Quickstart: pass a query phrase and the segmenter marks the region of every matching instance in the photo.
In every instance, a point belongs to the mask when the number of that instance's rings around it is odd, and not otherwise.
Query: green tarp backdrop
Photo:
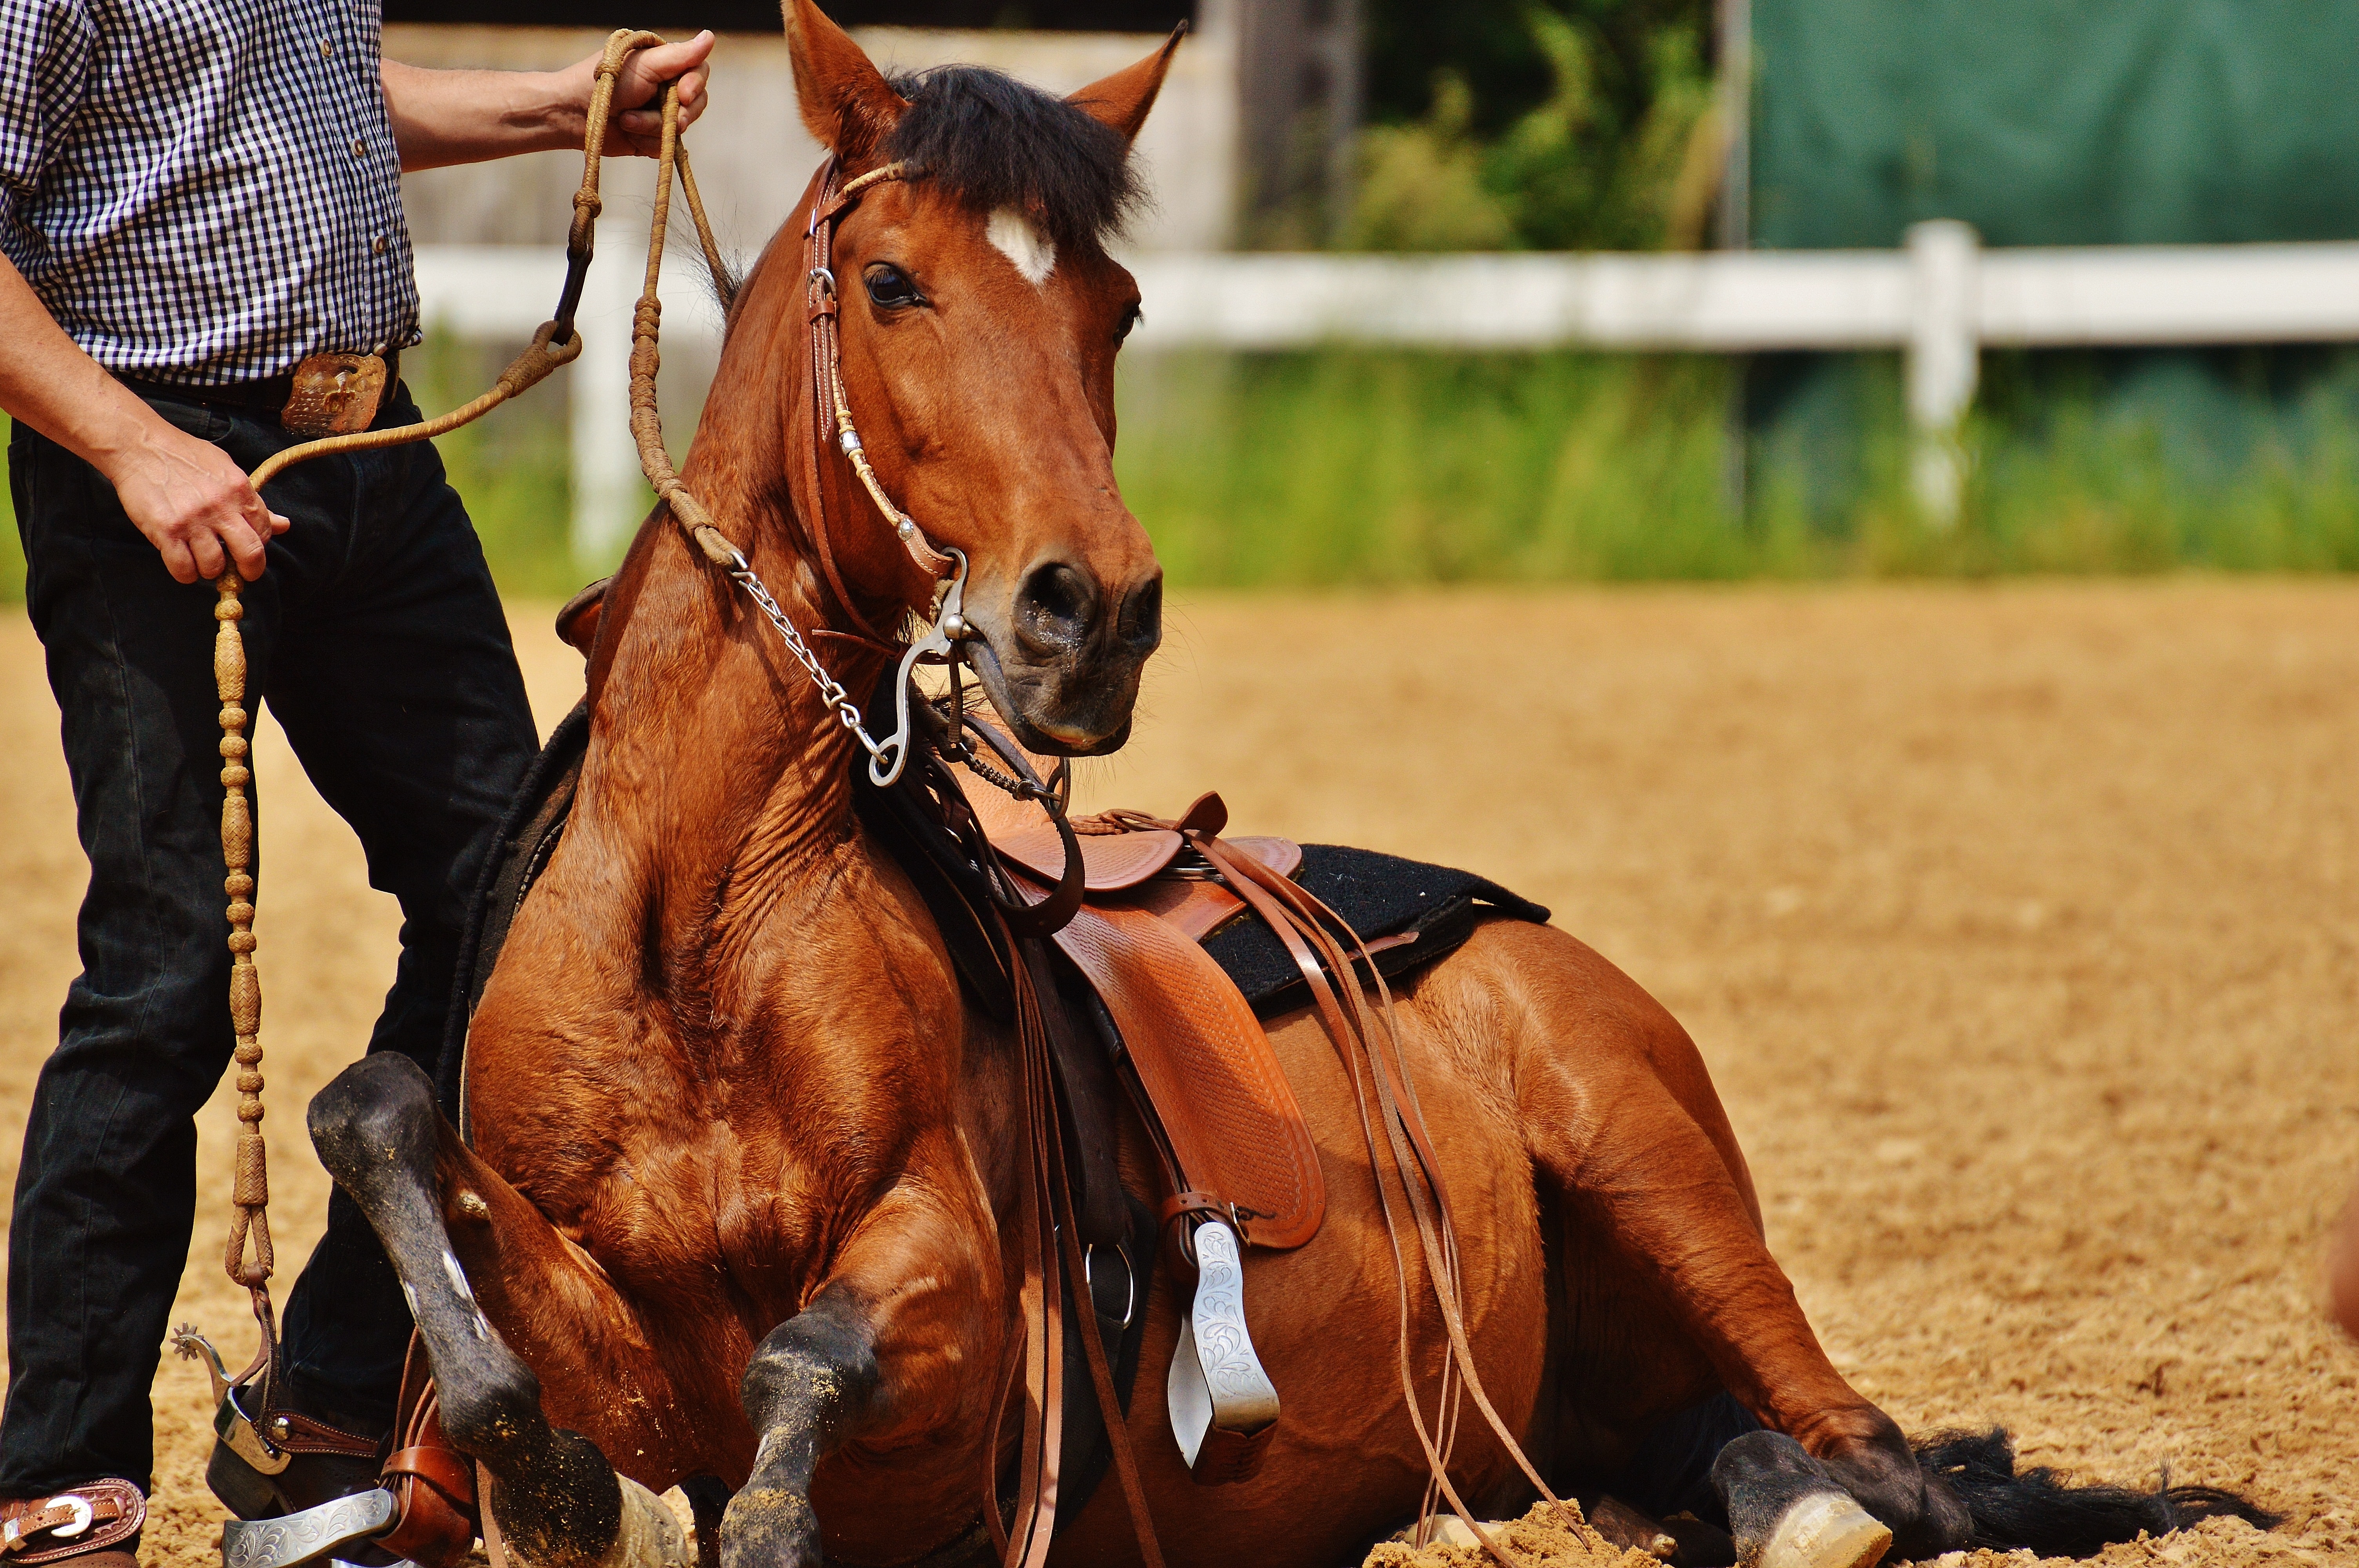
[[[1920,219],[1962,218],[1992,246],[2359,239],[2359,0],[1752,0],[1755,75],[1749,202],[1752,243],[1767,248],[1890,247]],[[2289,408],[2343,360],[2339,353],[2277,351],[2034,354],[1999,372],[1992,391],[2040,398],[2068,390],[2108,417],[2149,420],[2171,447],[2184,438],[2194,469],[2241,462],[2256,441],[2290,433]],[[1876,372],[1824,356],[1776,356],[1758,365],[1747,395],[1756,453],[1804,459],[1821,498],[1847,488],[1840,447],[1853,447]]]
[[[1937,217],[1965,219],[1993,245],[2212,243],[2359,238],[2359,0],[1753,0],[1756,93],[1752,153],[1752,242],[1763,247],[1896,246],[1909,222]]]

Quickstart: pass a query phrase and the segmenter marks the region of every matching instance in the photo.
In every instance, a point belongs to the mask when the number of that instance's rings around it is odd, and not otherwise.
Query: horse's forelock
[[[886,157],[920,168],[928,180],[969,208],[984,213],[1012,207],[1033,219],[1060,247],[1100,247],[1117,236],[1146,198],[1123,136],[1065,101],[988,68],[955,65],[892,79],[892,86],[910,103],[884,148]]]

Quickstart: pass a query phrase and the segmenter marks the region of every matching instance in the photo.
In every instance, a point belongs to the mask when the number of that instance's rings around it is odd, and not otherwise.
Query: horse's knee
[[[635,1519],[613,1469],[589,1438],[552,1428],[541,1412],[539,1381],[486,1320],[454,1252],[436,1195],[435,1168],[443,1124],[431,1086],[417,1065],[396,1052],[375,1053],[343,1071],[312,1099],[306,1122],[324,1166],[362,1207],[396,1269],[433,1368],[443,1428],[456,1447],[492,1469],[494,1511],[531,1568],[585,1568],[604,1563],[627,1540],[630,1568],[652,1568],[666,1550],[660,1528],[670,1518]]]
[[[805,1310],[773,1330],[755,1351],[741,1379],[741,1400],[756,1430],[767,1433],[788,1423],[810,1425],[814,1443],[831,1448],[842,1425],[858,1413],[878,1381],[872,1327],[864,1310],[842,1290],[822,1292]]]
[[[760,1442],[753,1475],[727,1505],[722,1532],[723,1568],[788,1568],[820,1561],[817,1520],[808,1495],[817,1464],[838,1445],[865,1408],[879,1380],[872,1329],[865,1314],[845,1291],[823,1292],[807,1309],[769,1334],[753,1354],[741,1381],[741,1396]]]

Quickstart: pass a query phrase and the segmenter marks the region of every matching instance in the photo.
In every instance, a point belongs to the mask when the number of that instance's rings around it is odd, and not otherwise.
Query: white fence
[[[1962,476],[1953,435],[1975,392],[1979,347],[2359,341],[2359,243],[1984,251],[1964,223],[1918,224],[1905,251],[1864,252],[1392,256],[1315,254],[1143,254],[1129,261],[1145,297],[1145,322],[1132,341],[1136,351],[1198,346],[1276,350],[1331,341],[1485,349],[1594,348],[1731,352],[1787,349],[1901,349],[1910,415],[1920,435],[1915,479],[1933,517],[1953,516]],[[580,313],[588,342],[571,375],[574,545],[585,560],[600,558],[635,521],[636,457],[626,432],[630,303],[640,277],[629,242],[614,235]],[[427,320],[459,334],[522,340],[547,316],[564,267],[560,251],[527,246],[422,246],[418,259]],[[712,340],[711,314],[681,303],[667,313],[667,341]]]

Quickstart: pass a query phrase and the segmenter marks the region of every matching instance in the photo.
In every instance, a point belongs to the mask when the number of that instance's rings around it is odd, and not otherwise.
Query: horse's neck
[[[655,848],[652,875],[699,909],[722,888],[734,894],[816,869],[850,832],[853,740],[751,596],[664,521],[662,537],[642,537],[614,585],[623,618],[614,654],[598,681],[592,746],[581,787],[594,814],[616,813],[628,834]],[[765,351],[725,355],[682,477],[724,533],[738,543],[790,623],[807,636],[832,629],[816,572],[802,552],[786,470],[784,400],[799,394],[799,378],[764,370]],[[879,654],[823,635],[810,645],[859,703],[882,669]]]

